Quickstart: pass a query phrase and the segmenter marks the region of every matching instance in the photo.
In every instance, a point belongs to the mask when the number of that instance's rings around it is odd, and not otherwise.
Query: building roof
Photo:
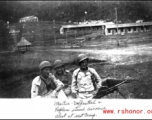
[[[23,37],[22,37],[20,41],[20,42],[17,43],[17,46],[30,46],[32,44],[28,41]]]
[[[124,27],[128,27],[141,26],[152,25],[152,22],[144,22],[140,23],[130,23],[122,24],[118,24],[118,28]],[[117,24],[113,24],[109,25],[110,24],[106,25],[106,28],[117,28]]]
[[[20,20],[23,19],[28,19],[35,18],[39,18],[35,16],[28,16],[26,17],[20,18]]]
[[[109,25],[113,25],[115,23],[111,22],[101,22],[99,23],[90,23],[84,24],[70,25],[62,25],[61,29],[62,28],[78,28],[81,27],[79,28],[84,27],[91,27],[96,26]]]

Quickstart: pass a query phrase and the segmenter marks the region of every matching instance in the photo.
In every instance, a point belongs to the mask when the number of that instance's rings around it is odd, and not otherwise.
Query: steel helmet
[[[63,60],[56,60],[54,63],[54,68],[57,68],[63,66],[65,64],[61,61]]]
[[[39,66],[40,72],[43,68],[50,67],[51,69],[52,66],[50,62],[48,61],[42,61]]]
[[[79,54],[78,57],[78,63],[82,62],[82,61],[87,59],[88,61],[88,57],[84,54]]]

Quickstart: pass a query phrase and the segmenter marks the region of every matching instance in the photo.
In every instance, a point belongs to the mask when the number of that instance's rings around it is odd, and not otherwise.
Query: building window
[[[122,31],[120,32],[123,32],[123,28],[119,29]]]
[[[134,27],[133,30],[136,31],[136,27]]]
[[[147,25],[146,30],[149,31],[149,26],[148,27]]]
[[[117,29],[115,29],[115,30],[117,34]]]
[[[129,33],[131,30],[131,28],[128,28]]]
[[[64,29],[64,32],[68,31],[66,30],[68,29]]]
[[[112,32],[110,31],[112,30],[108,29],[108,33]]]

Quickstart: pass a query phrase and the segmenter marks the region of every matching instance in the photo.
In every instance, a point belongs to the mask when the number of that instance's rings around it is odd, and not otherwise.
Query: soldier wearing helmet
[[[50,62],[48,61],[42,61],[39,66],[40,71],[40,75],[34,78],[34,80],[32,82],[31,94],[31,98],[40,97],[45,97],[58,98],[56,97],[60,94],[59,93],[63,87],[64,85],[61,81],[57,80],[53,74],[51,72],[52,66]]]
[[[64,85],[63,90],[66,95],[68,98],[72,98],[71,93],[71,89],[72,75],[70,72],[71,71],[66,70],[63,62],[61,61],[63,60],[55,60],[54,64],[54,68],[55,72],[54,74],[56,78],[60,80]]]
[[[97,92],[100,87],[101,87],[101,83],[102,81],[100,77],[94,68],[92,68],[88,67],[88,63],[89,59],[85,54],[79,54],[78,57],[79,68],[74,71],[72,77],[72,86],[71,84],[72,94],[74,94],[76,98],[85,99],[90,98],[92,99]]]

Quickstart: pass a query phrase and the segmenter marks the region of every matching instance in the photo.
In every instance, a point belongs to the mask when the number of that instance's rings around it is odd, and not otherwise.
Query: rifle
[[[140,81],[136,79],[131,79],[121,80],[111,79],[107,79],[105,83],[104,81],[102,85],[108,84],[106,86],[102,86],[97,92],[97,94],[92,98],[97,99],[98,99],[103,97],[109,94],[115,92],[113,91],[117,91],[124,99],[126,97],[119,91],[118,87],[126,83],[129,83],[135,81]]]
[[[125,80],[112,78],[107,78],[106,80],[102,82],[102,86],[107,86],[109,88],[114,86],[124,81]],[[125,79],[128,80],[124,83],[131,83],[129,82],[139,81],[139,79],[127,78]]]

